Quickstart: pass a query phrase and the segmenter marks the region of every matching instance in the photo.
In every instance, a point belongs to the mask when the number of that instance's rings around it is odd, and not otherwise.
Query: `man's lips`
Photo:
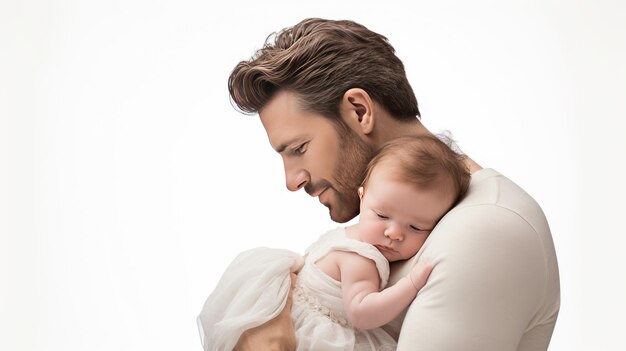
[[[306,189],[305,187],[305,191],[312,197],[317,197],[320,203],[325,206],[328,207],[330,206],[322,199],[322,195],[328,190],[329,186],[325,186],[318,189],[316,189],[312,191],[307,191],[312,189]]]
[[[308,194],[313,197],[318,197],[327,190],[327,188],[323,188],[316,191]]]

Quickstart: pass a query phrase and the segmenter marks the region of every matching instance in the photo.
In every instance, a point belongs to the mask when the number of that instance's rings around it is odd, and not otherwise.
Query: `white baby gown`
[[[375,262],[381,281],[380,290],[386,286],[389,275],[389,264],[383,255],[372,245],[346,237],[344,228],[337,228],[326,233],[307,249],[304,265],[298,275],[294,290],[291,316],[294,323],[298,351],[318,350],[323,351],[374,350],[379,351],[396,350],[397,342],[381,328],[366,330],[357,329],[351,326],[344,310],[340,283],[321,271],[314,263],[331,251],[337,250],[354,252]],[[232,350],[242,333],[246,330],[260,325],[278,315],[286,303],[290,285],[290,270],[298,264],[299,255],[288,250],[257,248],[242,253],[231,263],[223,275],[216,288],[207,300],[198,318],[198,323],[204,350]]]

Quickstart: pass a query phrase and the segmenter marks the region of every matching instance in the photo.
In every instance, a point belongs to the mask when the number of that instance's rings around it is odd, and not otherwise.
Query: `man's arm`
[[[417,350],[431,350],[435,351],[456,350],[482,351],[497,350],[518,350],[518,346],[542,302],[546,286],[545,259],[542,253],[540,240],[528,223],[517,214],[501,207],[491,206],[486,210],[484,206],[474,206],[454,215],[454,221],[442,220],[423,248],[423,254],[433,258],[434,269],[427,283],[409,308],[402,326],[398,347],[398,351]]]

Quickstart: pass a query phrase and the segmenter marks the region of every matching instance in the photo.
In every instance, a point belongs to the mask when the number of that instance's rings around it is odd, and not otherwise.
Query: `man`
[[[431,134],[421,122],[416,98],[408,81],[403,66],[386,38],[354,22],[307,19],[292,27],[281,31],[249,60],[240,62],[229,77],[229,90],[233,101],[243,112],[258,113],[273,148],[283,159],[287,188],[292,191],[303,189],[329,209],[330,217],[337,222],[345,222],[358,215],[359,203],[357,189],[363,177],[365,168],[375,150],[387,141],[399,137]],[[434,267],[428,282],[405,313],[388,325],[388,330],[399,337],[398,350],[544,350],[548,347],[560,306],[559,276],[555,251],[547,222],[538,204],[518,186],[492,169],[484,169],[467,156],[466,165],[472,174],[470,189],[466,197],[440,221],[416,257],[393,267],[390,284],[404,275],[422,254],[433,259]],[[274,320],[246,332],[238,344],[238,349],[293,349],[294,339],[288,304],[282,314]]]

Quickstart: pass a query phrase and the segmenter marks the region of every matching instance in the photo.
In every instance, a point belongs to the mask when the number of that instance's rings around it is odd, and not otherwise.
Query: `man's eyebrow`
[[[302,136],[298,136],[289,140],[278,145],[275,149],[276,152],[280,154],[281,153],[290,145],[295,143],[298,142],[299,139],[302,139]]]
[[[275,148],[275,151],[280,154],[281,153],[284,151],[289,144],[289,142],[281,144],[279,146]]]

